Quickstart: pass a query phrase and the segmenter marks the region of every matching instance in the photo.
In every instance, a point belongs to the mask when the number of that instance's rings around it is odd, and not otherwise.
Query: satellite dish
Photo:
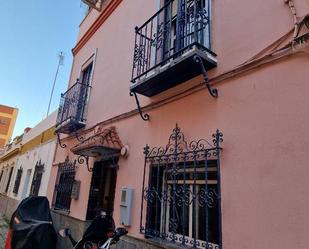
[[[99,11],[101,10],[102,2],[102,0],[82,0],[83,3],[84,1],[84,3],[92,8],[93,8]]]

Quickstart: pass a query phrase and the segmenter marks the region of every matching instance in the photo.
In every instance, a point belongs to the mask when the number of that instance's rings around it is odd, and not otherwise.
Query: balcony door
[[[162,58],[165,59],[173,55],[177,56],[181,50],[189,46],[194,44],[198,44],[207,48],[210,49],[210,9],[210,0],[164,0],[165,7],[164,36],[164,41],[163,53]]]
[[[88,98],[88,91],[91,79],[93,65],[92,61],[87,67],[82,70],[81,82],[80,87],[79,95],[77,99],[77,113],[76,117],[78,121],[84,122],[85,112],[86,103]]]

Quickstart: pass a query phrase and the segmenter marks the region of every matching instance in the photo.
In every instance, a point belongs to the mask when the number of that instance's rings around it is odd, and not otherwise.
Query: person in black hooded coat
[[[16,210],[13,214],[10,223],[10,228],[12,236],[11,243],[11,249],[55,249],[57,242],[57,235],[53,226],[49,205],[48,199],[45,197],[36,197],[32,196],[23,200],[19,205]]]

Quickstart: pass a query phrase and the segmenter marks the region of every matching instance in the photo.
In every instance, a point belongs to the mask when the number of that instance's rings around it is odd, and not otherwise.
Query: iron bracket
[[[202,59],[199,55],[195,55],[193,58],[193,59],[196,63],[200,64],[200,65],[202,72],[204,80],[204,82],[209,92],[212,97],[217,98],[218,96],[218,90],[216,88],[212,88],[209,80],[207,71],[205,67]]]
[[[143,114],[142,109],[139,102],[136,92],[134,92],[130,91],[130,96],[134,96],[135,98],[138,110],[139,113],[141,117],[144,121],[149,121],[150,117],[149,114],[145,113],[146,114]]]
[[[82,164],[86,163],[87,168],[89,172],[92,172],[92,168],[90,168],[89,163],[89,156],[81,155],[77,158],[78,163],[81,164]]]
[[[83,136],[79,136],[76,128],[74,126],[74,134],[78,142],[83,142],[84,141],[84,137]]]
[[[75,133],[74,131],[76,139],[80,142],[83,142],[84,141],[84,137],[82,136],[78,136],[78,132],[75,131]]]
[[[60,147],[62,148],[66,148],[68,146],[65,144],[61,143],[60,134],[59,132],[55,132],[57,136],[57,140]]]

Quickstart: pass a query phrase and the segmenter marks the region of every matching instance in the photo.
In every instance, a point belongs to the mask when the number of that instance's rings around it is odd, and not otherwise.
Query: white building
[[[10,149],[0,156],[0,214],[5,214],[9,217],[20,201],[30,195],[46,196],[47,187],[55,151],[56,139],[54,132],[54,127],[56,122],[57,112],[54,112],[38,124],[33,128],[27,131],[20,137],[18,141],[13,142]]]

